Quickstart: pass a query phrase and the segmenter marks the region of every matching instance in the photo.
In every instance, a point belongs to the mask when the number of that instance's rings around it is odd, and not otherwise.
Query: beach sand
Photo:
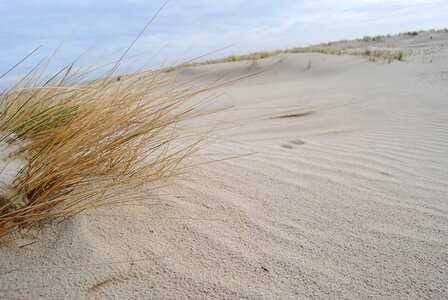
[[[215,159],[244,156],[199,166],[185,179],[155,191],[148,186],[129,193],[146,199],[132,204],[89,211],[63,222],[51,222],[22,233],[23,237],[0,250],[0,298],[63,299],[236,299],[293,299],[326,298],[375,299],[448,299],[448,32],[426,33],[417,35],[386,38],[381,42],[370,41],[368,46],[405,52],[404,61],[384,61],[370,62],[364,57],[350,55],[300,54],[282,54],[254,62],[241,62],[202,66],[180,70],[178,76],[187,79],[201,74],[203,83],[224,76],[227,81],[258,73],[254,76],[212,91],[217,97],[211,106],[228,110],[209,117],[225,124],[215,141],[201,150],[196,159]],[[366,47],[353,42],[346,42],[346,47]]]

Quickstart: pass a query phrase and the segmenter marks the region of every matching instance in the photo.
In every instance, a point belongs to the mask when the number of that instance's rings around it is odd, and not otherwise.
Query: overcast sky
[[[185,59],[196,56],[231,45],[232,47],[214,55],[215,57],[248,52],[308,45],[313,43],[414,30],[448,27],[448,0],[275,0],[171,0],[162,11],[143,37],[137,43],[132,54],[147,53],[142,58],[149,58],[157,51],[168,45],[152,62],[158,64],[167,59],[174,60],[188,50]],[[165,0],[0,0],[0,73],[12,65],[37,46],[43,46],[28,64],[34,63],[39,59],[50,54],[62,40],[67,40],[55,60],[55,64],[68,62],[89,48],[94,47],[94,55],[103,55],[110,56],[124,50]]]

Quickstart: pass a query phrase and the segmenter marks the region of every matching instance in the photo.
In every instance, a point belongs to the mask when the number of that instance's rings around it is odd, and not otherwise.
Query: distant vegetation
[[[392,52],[381,50],[376,50],[372,51],[371,49],[367,49],[363,52],[354,52],[350,54],[354,55],[358,55],[366,57],[370,60],[368,61],[374,62],[380,60],[387,61],[390,63],[395,60],[402,61],[404,58],[404,54],[402,51],[398,52]]]
[[[386,61],[390,63],[393,61],[404,61],[404,54],[401,50],[400,52],[381,50],[372,50],[368,48],[364,51],[350,51],[350,49],[337,49],[337,46],[350,41],[346,40],[340,40],[342,41],[323,43],[317,46],[299,47],[284,50],[266,51],[256,52],[243,55],[233,55],[220,59],[209,60],[202,62],[187,63],[176,66],[163,69],[164,72],[171,72],[181,68],[198,66],[203,65],[216,64],[230,62],[249,61],[253,61],[270,57],[279,54],[291,54],[312,53],[316,53],[332,55],[353,55],[367,57],[371,62],[382,61]],[[356,41],[364,43],[373,42],[382,42],[386,38],[391,38],[391,35],[379,35],[377,36],[366,36],[361,39],[355,40]],[[409,35],[407,36],[417,36],[422,32],[413,31],[402,33],[397,36]],[[442,30],[438,30],[438,32],[448,32],[448,28]],[[429,32],[437,32],[437,30],[432,30]]]
[[[306,47],[302,48],[296,48],[284,50],[267,51],[257,52],[252,53],[244,55],[233,55],[220,59],[212,60],[208,60],[204,62],[187,63],[183,64],[173,67],[168,67],[162,70],[167,73],[168,73],[178,69],[189,67],[193,67],[197,66],[215,64],[231,62],[248,61],[255,61],[261,59],[265,59],[275,55],[281,54],[285,54],[314,53],[329,54],[334,55],[341,55],[344,53],[342,51],[338,51],[328,50],[323,48],[317,47]]]
[[[188,63],[177,65],[178,66],[164,68],[162,71],[168,73],[183,68],[192,67],[230,62],[251,61],[255,61],[259,59],[263,59],[280,54],[292,54],[315,53],[340,56],[341,55],[354,55],[368,57],[370,61],[385,60],[391,62],[394,60],[402,61],[404,56],[403,51],[395,54],[380,50],[372,51],[368,49],[363,52],[354,52],[338,50],[327,49],[319,47],[304,47],[302,48],[296,48],[283,50],[256,52],[246,55],[234,55],[223,58],[222,59],[210,60],[204,62]]]

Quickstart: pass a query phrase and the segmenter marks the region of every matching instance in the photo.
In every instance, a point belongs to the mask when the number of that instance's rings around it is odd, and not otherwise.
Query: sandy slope
[[[190,179],[160,191],[156,195],[148,189],[134,192],[147,194],[148,201],[132,206],[110,208],[31,231],[23,240],[0,251],[0,297],[35,298],[190,298],[194,299],[227,298],[286,298],[351,298],[355,299],[448,298],[448,33],[437,33],[431,40],[428,36],[391,40],[388,46],[407,51],[406,62],[373,63],[362,57],[309,54],[276,56],[253,64],[244,62],[187,69],[180,73],[185,77],[206,73],[205,81],[225,75],[230,79],[264,71],[258,75],[216,92],[224,94],[213,105],[229,108],[229,112],[214,117],[234,123],[221,133],[221,139],[203,150],[204,155],[220,153],[231,155],[254,153],[248,156],[200,167]],[[18,248],[32,239],[31,234],[40,238],[38,243]],[[32,268],[5,273],[16,268]]]

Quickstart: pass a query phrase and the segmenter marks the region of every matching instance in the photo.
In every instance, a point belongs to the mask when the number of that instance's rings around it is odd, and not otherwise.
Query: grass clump
[[[370,62],[382,61],[386,61],[390,63],[395,60],[402,61],[403,61],[404,57],[404,53],[401,51],[396,53],[388,51],[380,50],[372,50],[368,48],[361,52],[352,52],[348,54],[362,56],[368,58]]]
[[[70,216],[87,209],[117,203],[129,201],[125,194],[118,193],[145,184],[161,183],[186,171],[185,159],[196,150],[204,136],[188,130],[184,122],[198,116],[198,105],[188,104],[188,100],[211,87],[193,87],[191,82],[177,82],[162,71],[149,71],[112,78],[113,68],[109,75],[87,83],[82,83],[89,72],[84,73],[70,65],[48,79],[41,81],[43,70],[31,72],[12,88],[0,94],[0,142],[16,148],[11,158],[20,158],[24,163],[14,181],[14,193],[10,195],[0,194],[0,236],[43,219]]]
[[[269,52],[265,51],[264,52],[260,52],[259,55],[259,59],[264,59],[270,57],[271,55]]]

